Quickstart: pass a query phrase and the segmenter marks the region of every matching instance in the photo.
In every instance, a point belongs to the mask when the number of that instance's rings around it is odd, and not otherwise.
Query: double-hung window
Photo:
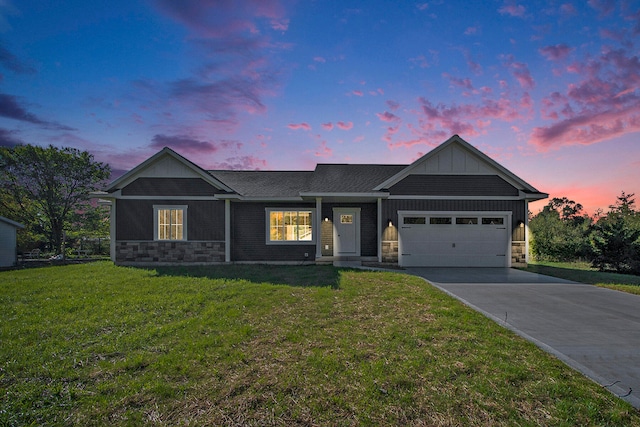
[[[154,236],[155,240],[175,241],[180,241],[187,240],[187,206],[178,206],[174,205],[160,206],[156,205],[154,208]]]
[[[312,243],[315,238],[313,231],[313,223],[314,209],[300,209],[302,210],[268,208],[266,211],[267,219],[267,243],[295,243],[299,242],[308,243]]]

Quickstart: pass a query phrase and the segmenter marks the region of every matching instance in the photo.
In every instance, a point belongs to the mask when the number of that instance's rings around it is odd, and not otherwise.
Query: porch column
[[[230,203],[230,199],[225,199],[225,262],[231,262],[231,220]]]
[[[314,222],[314,226],[316,239],[316,254],[315,258],[318,259],[322,257],[322,235],[321,231],[322,223],[322,198],[317,196],[316,201],[316,213]]]
[[[382,226],[381,222],[382,208],[381,198],[377,198],[377,216],[376,220],[377,224],[377,248],[378,262],[381,263],[382,261]]]

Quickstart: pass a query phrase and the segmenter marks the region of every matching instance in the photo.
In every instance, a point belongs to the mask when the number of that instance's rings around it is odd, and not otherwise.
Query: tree
[[[614,205],[609,206],[610,211],[598,220],[594,227],[591,242],[593,247],[594,255],[592,265],[601,270],[612,270],[618,272],[640,274],[640,213],[634,209],[635,202],[634,195],[623,192]]]
[[[554,198],[544,207],[542,211],[532,218],[530,222],[530,229],[532,234],[531,249],[532,254],[537,260],[568,261],[586,257],[590,254],[590,247],[588,241],[589,228],[591,223],[590,217],[582,214],[582,205],[564,197],[562,198]]]
[[[25,224],[33,225],[33,229],[41,227],[53,250],[61,253],[64,232],[68,226],[72,213],[83,209],[88,203],[91,192],[99,189],[110,176],[110,169],[108,165],[96,161],[90,153],[72,148],[43,147],[28,145],[20,145],[13,147],[0,147],[0,209]]]

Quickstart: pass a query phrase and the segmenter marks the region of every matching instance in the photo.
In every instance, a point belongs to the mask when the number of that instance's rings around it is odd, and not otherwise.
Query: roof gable
[[[17,222],[2,216],[0,216],[0,222],[5,223],[18,229],[21,229],[25,227],[23,224]]]
[[[540,193],[535,188],[465,141],[459,135],[454,135],[449,139],[376,187],[375,190],[388,189],[410,175],[424,175],[428,174],[441,175],[497,175],[520,190],[531,193]]]
[[[139,178],[199,178],[212,185],[220,190],[228,192],[235,192],[231,188],[221,182],[206,171],[167,147],[165,147],[159,152],[117,179],[107,188],[107,192],[112,192],[126,186]]]

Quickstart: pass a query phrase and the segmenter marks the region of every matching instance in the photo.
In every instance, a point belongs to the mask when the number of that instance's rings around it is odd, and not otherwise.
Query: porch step
[[[338,267],[344,267],[348,268],[353,267],[358,267],[362,266],[362,261],[358,260],[336,260],[334,261],[333,262],[333,266]]]

